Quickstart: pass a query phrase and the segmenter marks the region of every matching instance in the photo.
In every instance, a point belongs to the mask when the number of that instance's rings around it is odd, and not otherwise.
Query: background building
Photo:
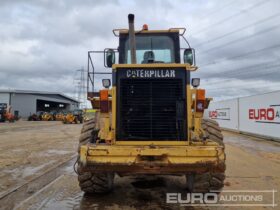
[[[55,92],[38,91],[16,90],[0,90],[0,104],[4,103],[12,107],[12,113],[19,116],[23,118],[27,118],[31,114],[35,113],[38,111],[51,111],[55,110],[58,111],[71,110],[79,108],[79,101],[72,98],[61,93]]]
[[[222,128],[231,130],[236,131],[240,133],[252,134],[275,140],[280,141],[280,131],[279,133],[280,125],[280,91],[276,91],[268,93],[244,97],[221,101],[211,102],[209,108],[205,112],[205,117],[210,118],[215,120],[219,123]]]

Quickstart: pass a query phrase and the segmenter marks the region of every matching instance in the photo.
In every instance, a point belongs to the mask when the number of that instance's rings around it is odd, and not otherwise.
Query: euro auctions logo
[[[214,206],[224,206],[247,207],[277,207],[277,202],[275,198],[277,191],[273,189],[274,190],[231,190],[215,191],[211,191],[208,193],[166,193],[166,203],[171,204],[183,206],[209,206],[207,207]]]
[[[209,116],[212,120],[213,119],[217,118],[218,114],[218,112],[216,111],[209,111]]]
[[[224,120],[230,120],[230,108],[220,108],[218,109],[217,109],[213,111],[209,111],[209,118],[213,119]]]
[[[265,123],[280,124],[280,105],[270,105],[269,107],[265,108],[253,109],[249,109],[248,112],[249,120],[253,120],[258,123]]]

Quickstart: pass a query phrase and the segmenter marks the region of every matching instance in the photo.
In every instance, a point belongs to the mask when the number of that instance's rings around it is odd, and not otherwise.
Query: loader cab
[[[114,66],[113,81],[113,87],[116,87],[116,141],[182,141],[187,139],[186,102],[186,87],[189,83],[190,79],[189,71],[186,71],[185,66],[177,66],[181,64],[180,53],[180,37],[179,30],[174,30],[144,30],[135,32],[136,54],[136,63],[132,64],[131,60],[130,43],[128,30],[119,32],[119,65]]]
[[[180,63],[180,53],[179,32],[175,31],[167,32],[169,31],[143,30],[145,31],[140,31],[135,33],[136,49],[136,56],[137,64],[163,63]],[[129,36],[127,32],[124,32],[119,34],[119,64],[130,64],[131,62],[129,40]]]
[[[131,39],[131,30],[123,29],[114,29],[112,33],[119,38],[119,45],[118,49],[107,48],[103,51],[88,51],[88,84],[87,89],[93,90],[88,92],[88,97],[92,104],[93,108],[100,109],[100,113],[108,113],[112,110],[112,123],[110,128],[112,133],[112,138],[114,142],[125,143],[131,141],[186,141],[189,139],[188,120],[188,116],[190,105],[187,105],[191,96],[187,94],[190,87],[190,69],[196,70],[194,51],[184,37],[185,28],[175,28],[164,30],[144,30],[136,31]],[[94,93],[94,74],[112,74],[112,90],[109,91],[107,86],[103,91],[108,96],[110,91],[111,98],[107,97],[101,97],[101,92]],[[104,67],[112,69],[112,73],[100,72],[95,72],[91,53],[104,53]],[[187,48],[180,47],[180,39],[185,40],[187,44]],[[118,53],[118,59],[116,59],[116,53]]]

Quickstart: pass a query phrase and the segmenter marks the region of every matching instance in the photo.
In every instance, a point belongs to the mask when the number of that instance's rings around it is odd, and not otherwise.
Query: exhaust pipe
[[[132,64],[136,64],[137,63],[136,56],[136,44],[135,39],[134,22],[134,14],[130,14],[128,15],[129,29],[129,40],[130,48],[131,58],[131,62]]]

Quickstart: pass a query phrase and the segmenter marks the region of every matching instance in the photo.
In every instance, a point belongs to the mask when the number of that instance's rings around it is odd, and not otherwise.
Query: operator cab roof
[[[148,30],[144,29],[140,30],[136,30],[135,32],[136,36],[138,34],[153,33],[155,34],[162,33],[179,33],[179,35],[183,36],[186,30],[186,28],[169,28],[171,29],[163,30]],[[129,32],[129,30],[127,29],[115,29],[114,28],[113,33],[115,36],[119,37],[120,34],[128,34]]]

